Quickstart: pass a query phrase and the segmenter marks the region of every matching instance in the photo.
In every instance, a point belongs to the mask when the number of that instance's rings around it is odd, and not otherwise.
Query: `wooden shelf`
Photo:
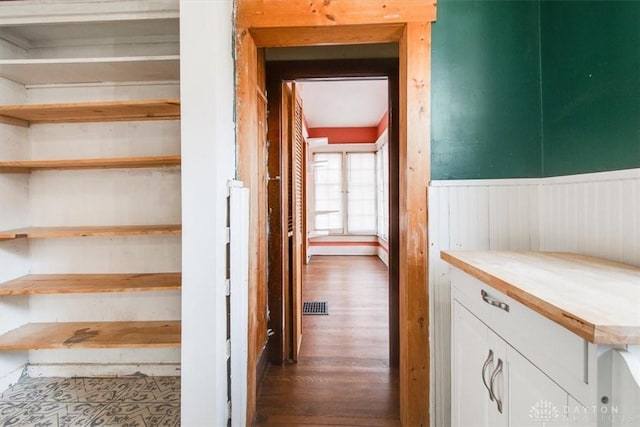
[[[180,155],[170,155],[168,156],[128,157],[118,158],[75,159],[55,160],[12,161],[4,161],[0,162],[0,173],[26,173],[38,170],[71,170],[94,169],[136,168],[148,168],[174,166],[179,166],[181,162]]]
[[[78,103],[44,104],[9,105],[0,107],[0,123],[27,127],[32,124],[57,123],[98,122],[123,121],[166,120],[176,120],[180,118],[180,99],[156,99],[152,100],[118,101]]]
[[[18,83],[28,85],[113,82],[136,81],[160,81],[179,80],[180,76],[179,55],[167,55],[163,56],[121,57],[30,59],[18,59],[0,60],[0,76]]]
[[[127,321],[125,322],[75,322],[53,323],[30,323],[8,332],[0,336],[0,350],[70,349],[75,348],[138,348],[161,347],[178,347],[181,343],[181,321]]]
[[[91,293],[125,292],[160,291],[179,290],[181,287],[181,273],[176,272],[172,273],[149,273],[127,274],[51,274],[29,275],[10,281],[0,285],[0,296],[50,294],[68,294]]]
[[[5,240],[11,240],[21,238],[53,238],[76,237],[99,237],[122,236],[147,235],[181,234],[181,225],[138,225],[116,226],[74,226],[52,227],[30,227],[5,231],[0,232],[0,241]]]

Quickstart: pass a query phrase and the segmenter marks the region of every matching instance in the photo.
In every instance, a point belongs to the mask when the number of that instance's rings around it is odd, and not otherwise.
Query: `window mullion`
[[[342,234],[344,235],[349,233],[348,224],[348,207],[349,199],[348,201],[349,187],[348,160],[348,153],[342,152],[343,157],[342,162],[342,175],[343,211],[343,227]]]

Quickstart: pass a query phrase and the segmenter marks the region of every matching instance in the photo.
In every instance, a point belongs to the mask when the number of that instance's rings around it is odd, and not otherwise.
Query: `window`
[[[314,222],[315,230],[337,233],[343,233],[343,192],[342,169],[342,153],[319,153],[314,155],[313,159],[314,179]]]
[[[377,206],[376,157],[375,153],[317,153],[313,155],[314,178],[314,228],[318,231],[326,231],[336,234],[375,234],[377,229]]]
[[[389,209],[389,178],[388,145],[386,142],[376,154],[377,187],[378,203],[377,232],[379,236],[388,241],[389,225],[389,217],[388,213]]]
[[[348,177],[347,186],[347,198],[348,202],[347,217],[347,228],[349,233],[362,234],[366,233],[371,234],[376,234],[377,211],[376,200],[376,176],[375,153],[347,153],[347,173]]]

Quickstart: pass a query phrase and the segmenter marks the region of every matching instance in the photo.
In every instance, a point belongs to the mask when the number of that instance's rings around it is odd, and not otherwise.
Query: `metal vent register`
[[[303,303],[303,315],[328,315],[328,302],[324,301],[310,301]]]

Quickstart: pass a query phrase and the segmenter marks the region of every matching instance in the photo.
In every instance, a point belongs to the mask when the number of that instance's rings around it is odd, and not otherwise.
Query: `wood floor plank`
[[[303,316],[303,339],[298,363],[284,366],[270,366],[263,381],[258,400],[257,426],[399,426],[398,375],[397,370],[388,368],[388,269],[377,257],[365,256],[336,257],[331,256],[314,256],[304,270],[303,295],[305,301],[328,301],[329,316]]]
[[[275,425],[282,426],[302,426],[306,427],[323,426],[356,426],[379,427],[400,427],[399,419],[379,419],[365,418],[343,417],[329,417],[331,416],[321,417],[279,416],[273,416],[270,421]]]

